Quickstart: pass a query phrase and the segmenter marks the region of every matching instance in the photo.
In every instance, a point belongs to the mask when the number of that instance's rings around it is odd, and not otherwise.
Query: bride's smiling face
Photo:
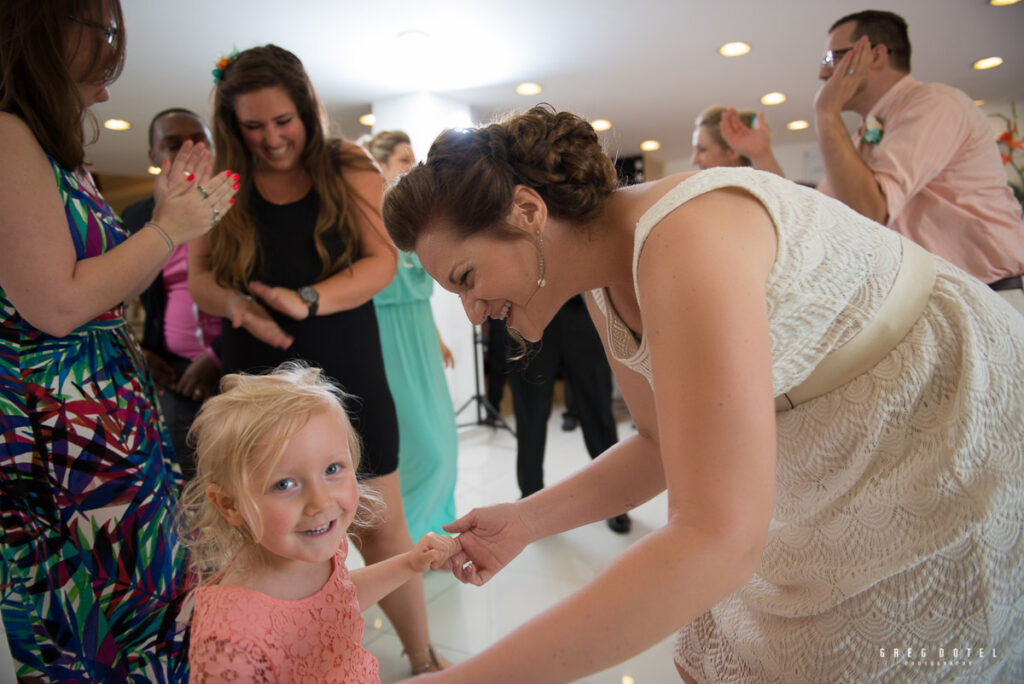
[[[415,250],[424,268],[443,288],[459,295],[470,322],[479,326],[485,318],[504,319],[528,341],[534,342],[540,339],[544,329],[558,309],[549,289],[539,287],[541,250],[539,238],[523,231],[521,235],[505,238],[483,232],[459,240],[449,223],[442,219],[433,222],[416,241]]]

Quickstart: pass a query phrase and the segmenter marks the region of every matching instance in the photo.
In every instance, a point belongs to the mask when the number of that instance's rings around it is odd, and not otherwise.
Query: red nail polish
[[[236,182],[236,183],[233,184],[233,188],[234,190],[238,190],[240,188],[240,184]]]
[[[189,173],[187,177],[187,181],[191,182],[195,177],[194,173]]]
[[[233,180],[238,181],[240,178],[239,174],[235,173],[233,177]]]
[[[235,197],[234,199],[233,197],[229,199],[229,204],[234,204],[235,202]]]
[[[231,170],[227,170],[226,173],[226,177],[228,177],[230,178],[233,172]]]

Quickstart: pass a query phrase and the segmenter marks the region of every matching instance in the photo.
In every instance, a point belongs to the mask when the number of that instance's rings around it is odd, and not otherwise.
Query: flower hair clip
[[[862,138],[863,142],[870,144],[876,144],[880,142],[884,130],[883,125],[881,120],[870,114],[865,121],[865,132]]]
[[[218,84],[222,77],[224,69],[237,59],[239,55],[238,49],[234,48],[228,55],[224,56],[223,52],[217,61],[215,67],[212,71],[213,79],[215,85]]]

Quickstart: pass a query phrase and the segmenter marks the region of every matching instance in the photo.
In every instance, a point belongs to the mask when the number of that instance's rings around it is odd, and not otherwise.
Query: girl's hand
[[[410,564],[416,572],[424,572],[428,569],[439,569],[446,566],[447,561],[458,549],[458,542],[450,536],[429,532],[419,540],[419,541],[409,555]]]
[[[212,176],[212,158],[205,144],[186,141],[172,164],[165,159],[154,188],[155,206],[153,214],[153,222],[162,228],[177,246],[206,233],[231,207],[234,202],[234,195],[239,188],[238,175],[229,171]]]
[[[303,320],[308,318],[309,310],[308,304],[302,300],[297,291],[282,287],[273,287],[258,281],[249,281],[249,290],[262,300],[265,304],[286,315],[297,320]]]
[[[515,504],[499,504],[490,507],[474,509],[460,519],[443,526],[446,531],[461,534],[457,537],[458,549],[443,566],[451,570],[458,580],[479,586],[485,583],[519,554],[531,540],[531,533],[525,522],[519,514]]]
[[[228,301],[227,308],[227,316],[231,321],[232,327],[236,328],[243,327],[256,338],[271,346],[286,349],[294,342],[294,338],[282,329],[262,305],[250,297],[237,295]]]

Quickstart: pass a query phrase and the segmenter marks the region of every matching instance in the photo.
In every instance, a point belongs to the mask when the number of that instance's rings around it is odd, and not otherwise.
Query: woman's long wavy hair
[[[65,169],[73,171],[83,167],[85,159],[83,121],[87,110],[69,67],[74,55],[67,53],[69,34],[76,26],[80,26],[84,36],[95,38],[93,42],[83,40],[78,49],[91,49],[92,63],[90,73],[96,74],[96,83],[110,84],[120,75],[125,55],[125,34],[120,0],[1,0],[0,5],[0,110],[16,115],[25,122],[44,151]],[[112,20],[116,28],[107,64],[100,63],[105,47],[105,38],[99,30],[75,22],[72,17],[106,26]],[[94,140],[100,130],[90,113]]]
[[[280,87],[288,94],[295,106],[306,132],[306,146],[301,155],[302,164],[311,177],[319,200],[319,210],[314,235],[316,248],[322,265],[321,279],[346,267],[359,258],[359,240],[356,222],[356,211],[377,211],[371,206],[357,207],[340,172],[346,165],[374,170],[373,162],[355,145],[344,146],[340,140],[327,138],[328,123],[325,111],[300,60],[292,53],[273,44],[244,50],[223,68],[214,93],[214,124],[213,129],[218,171],[233,170],[241,176],[241,187],[236,196],[236,206],[210,232],[210,264],[217,284],[244,292],[257,264],[264,256],[257,240],[252,208],[255,162],[244,141],[235,111],[237,96],[266,88]],[[342,251],[332,258],[327,243],[332,231],[341,239]]]

